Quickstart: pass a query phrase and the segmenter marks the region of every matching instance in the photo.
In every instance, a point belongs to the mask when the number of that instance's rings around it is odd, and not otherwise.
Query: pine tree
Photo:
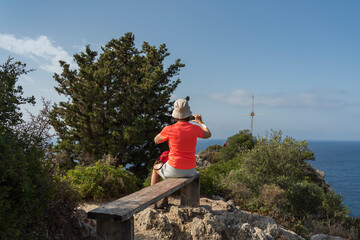
[[[28,97],[23,97],[22,95],[23,93],[22,86],[16,84],[20,76],[28,73],[34,70],[26,70],[26,64],[19,62],[13,62],[13,58],[9,58],[4,64],[0,66],[0,91],[1,95],[0,100],[0,126],[6,128],[13,127],[22,122],[22,114],[19,106],[22,104],[35,104],[35,100],[34,96]]]
[[[59,83],[55,90],[60,94],[66,96],[68,100],[55,105],[51,115],[51,122],[59,137],[58,149],[62,151],[67,160],[64,164],[70,167],[74,166],[76,160],[86,164],[95,162],[105,154],[110,154],[118,158],[117,165],[132,165],[131,169],[143,174],[152,160],[159,156],[160,150],[153,142],[153,138],[163,128],[165,124],[170,122],[170,111],[172,104],[170,97],[180,82],[180,79],[172,80],[185,65],[178,59],[165,69],[164,60],[169,54],[165,44],[155,47],[144,41],[141,51],[136,48],[134,42],[134,34],[126,33],[123,37],[109,41],[102,49],[102,52],[97,59],[98,54],[87,46],[85,52],[73,55],[78,65],[78,70],[71,70],[68,63],[60,62],[63,71],[61,75],[55,74],[54,78]]]

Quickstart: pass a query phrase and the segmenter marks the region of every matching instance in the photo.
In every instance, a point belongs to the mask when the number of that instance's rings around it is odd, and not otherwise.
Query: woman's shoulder
[[[175,124],[170,124],[172,125],[168,125],[163,128],[162,131],[167,131],[173,129],[175,126]]]

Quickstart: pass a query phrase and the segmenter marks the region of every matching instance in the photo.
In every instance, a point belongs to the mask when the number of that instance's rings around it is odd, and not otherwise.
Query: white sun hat
[[[192,115],[192,113],[190,109],[190,107],[186,99],[179,99],[175,101],[174,105],[174,109],[172,113],[172,117],[178,119],[184,119]]]

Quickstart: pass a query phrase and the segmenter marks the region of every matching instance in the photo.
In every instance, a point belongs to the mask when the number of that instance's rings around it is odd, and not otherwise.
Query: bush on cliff
[[[273,131],[268,139],[268,137],[260,138],[252,150],[244,154],[242,163],[239,168],[231,170],[234,171],[239,171],[242,176],[241,181],[245,183],[253,192],[258,193],[263,185],[268,184],[275,184],[285,189],[290,185],[299,181],[306,180],[302,170],[308,164],[304,161],[314,159],[313,154],[308,148],[306,141],[298,142],[289,136],[282,140],[281,132],[275,132]]]
[[[248,130],[244,130],[228,138],[226,143],[227,143],[226,147],[221,148],[218,153],[217,156],[217,161],[220,162],[224,162],[234,158],[236,155],[250,150],[255,146],[256,140],[252,135],[250,131]]]
[[[220,161],[201,171],[202,175],[201,188],[203,194],[210,195],[225,195],[233,199],[243,208],[251,211],[260,212],[276,218],[284,224],[306,237],[309,232],[314,231],[316,227],[308,222],[322,223],[324,233],[331,233],[333,229],[342,229],[343,236],[350,237],[354,235],[347,223],[350,222],[347,209],[343,205],[341,196],[331,191],[329,192],[315,177],[314,171],[306,161],[314,159],[314,155],[308,148],[307,141],[297,141],[290,137],[283,138],[281,132],[272,131],[270,135],[257,140],[253,147],[245,148],[239,146],[241,141],[232,145],[229,141],[226,152],[222,148],[217,156],[222,156]]]
[[[223,196],[227,194],[228,190],[225,186],[223,180],[228,174],[231,170],[237,167],[241,164],[241,157],[240,155],[228,161],[224,162],[220,162],[211,165],[207,168],[203,169],[198,169],[201,174],[201,194],[208,196],[217,195]]]
[[[225,187],[223,180],[228,174],[231,170],[236,169],[240,167],[242,163],[243,153],[250,151],[255,145],[256,139],[252,135],[249,130],[244,130],[227,139],[227,143],[225,147],[218,145],[209,146],[202,154],[206,154],[206,159],[210,156],[209,162],[213,164],[205,169],[199,169],[201,176],[201,193],[208,196],[215,195],[226,195],[229,189]]]

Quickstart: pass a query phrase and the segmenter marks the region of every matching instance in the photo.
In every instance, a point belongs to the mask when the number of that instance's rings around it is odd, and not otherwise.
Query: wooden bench
[[[122,239],[127,240],[134,239],[134,220],[133,215],[143,210],[149,206],[170,195],[181,188],[181,205],[198,206],[200,199],[200,174],[198,173],[190,178],[170,178],[160,182],[152,186],[144,188],[138,191],[88,212],[88,218],[96,219],[97,223],[97,239],[104,240]]]

